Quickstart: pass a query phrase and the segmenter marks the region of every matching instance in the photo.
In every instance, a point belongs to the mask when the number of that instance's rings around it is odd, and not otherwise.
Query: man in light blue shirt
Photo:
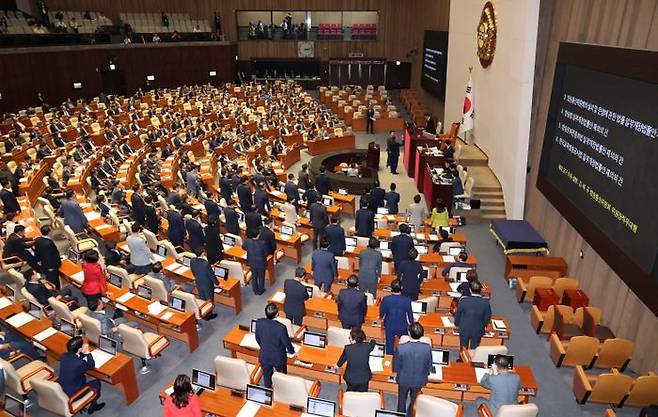
[[[130,262],[135,268],[134,274],[145,274],[151,271],[152,266],[151,265],[153,259],[153,255],[150,251],[144,237],[140,236],[139,234],[142,229],[140,225],[135,222],[131,228],[132,233],[127,239],[127,244],[130,251]]]
[[[521,387],[521,382],[518,374],[509,372],[509,360],[507,356],[503,355],[497,355],[489,372],[482,377],[480,384],[483,387],[490,390],[490,399],[486,399],[482,397],[476,398],[476,410],[483,404],[486,404],[493,415],[496,415],[499,408],[504,405],[513,405],[518,404],[518,393]]]

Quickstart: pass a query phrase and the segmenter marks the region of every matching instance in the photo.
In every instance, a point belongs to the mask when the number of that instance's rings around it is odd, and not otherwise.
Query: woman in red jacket
[[[174,392],[165,400],[163,417],[201,417],[202,413],[199,401],[198,396],[192,392],[192,388],[189,377],[183,374],[181,374],[176,377],[174,384]]]
[[[106,276],[103,268],[99,262],[99,253],[95,250],[89,250],[84,253],[84,261],[82,268],[84,275],[83,283],[81,287],[81,291],[87,300],[88,305],[91,305],[99,301],[102,296],[106,294],[107,290]]]

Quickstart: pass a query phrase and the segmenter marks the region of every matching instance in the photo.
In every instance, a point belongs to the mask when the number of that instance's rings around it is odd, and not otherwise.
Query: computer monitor
[[[488,355],[487,363],[487,367],[489,368],[494,364],[495,358],[499,355],[493,354],[489,354],[491,355]],[[500,355],[502,356],[506,356],[508,360],[509,366],[508,364],[508,369],[513,369],[514,357],[513,355]]]
[[[375,413],[375,417],[404,417],[407,415],[403,412],[398,412],[386,410],[376,410]]]
[[[456,230],[456,228],[451,226],[439,226],[438,228],[439,232],[443,230],[445,230],[450,234],[454,234]]]
[[[116,274],[112,273],[110,273],[109,276],[109,280],[111,284],[115,286],[120,287],[122,286],[122,277]]]
[[[197,386],[201,388],[213,391],[215,390],[215,385],[216,375],[212,373],[205,372],[197,369],[192,369],[192,384]]]
[[[180,312],[185,312],[186,308],[186,301],[183,299],[175,296],[171,296],[170,301],[170,307]]]
[[[288,236],[292,236],[294,233],[294,228],[290,226],[284,225],[282,225],[281,228],[281,233]]]
[[[42,314],[42,310],[40,306],[32,302],[29,302],[29,306],[28,313],[37,319],[40,319]]]
[[[26,404],[22,401],[15,397],[9,394],[6,394],[5,397],[4,412],[9,415],[13,417],[25,417],[26,413]]]
[[[331,206],[334,204],[334,200],[333,197],[332,197],[324,195],[322,197],[322,204],[326,206]]]
[[[219,266],[215,266],[214,269],[214,273],[217,278],[220,278],[224,280],[227,280],[229,275],[229,269],[225,267]]]
[[[339,187],[338,192],[340,195],[346,195],[344,196],[348,195],[348,190],[341,188],[340,189]]]
[[[451,256],[458,256],[461,252],[465,250],[466,249],[462,246],[453,246],[448,248],[448,255]]]
[[[413,313],[420,314],[426,314],[427,312],[427,304],[426,302],[416,301],[412,301],[411,304]]]
[[[233,247],[234,246],[236,245],[236,238],[232,236],[224,235],[222,241],[224,245]]]
[[[273,397],[273,390],[268,388],[261,387],[256,385],[248,384],[246,394],[246,399],[263,405],[270,406],[272,405]]]
[[[389,246],[390,242],[385,240],[381,240],[380,242],[379,240],[379,248],[382,250],[390,250]]]
[[[76,335],[76,326],[72,323],[64,319],[60,319],[59,328],[60,331],[66,334],[71,337],[75,337]]]
[[[116,355],[118,342],[108,337],[103,335],[99,335],[99,343],[98,345],[99,349],[107,353],[112,355]]]
[[[357,245],[357,239],[354,237],[345,237],[345,243],[346,247],[356,247]]]
[[[5,286],[6,293],[6,297],[7,297],[13,300],[14,298],[15,300],[15,292],[13,288],[8,285]]]
[[[156,250],[157,255],[161,256],[162,257],[167,257],[167,249],[165,246],[161,245],[157,245]]]
[[[250,329],[251,333],[255,333],[256,331],[257,320],[256,319],[252,319],[250,325]]]
[[[306,286],[306,290],[309,296],[309,298],[312,298],[313,296],[314,288],[310,286]]]
[[[415,248],[418,251],[419,255],[426,255],[428,252],[428,246],[420,245],[416,245]]]
[[[377,214],[384,215],[388,215],[389,213],[389,212],[388,208],[384,207],[378,207],[377,210]]]
[[[385,344],[383,343],[376,343],[374,349],[370,352],[370,356],[375,357],[383,358],[385,355]]]
[[[448,350],[440,349],[432,349],[432,363],[436,365],[442,365],[444,366],[449,364],[449,356],[450,352]]]
[[[309,331],[305,331],[303,339],[303,345],[319,348],[326,348],[326,335]]]
[[[319,398],[309,397],[307,399],[307,414],[314,416],[323,417],[334,417],[336,410],[336,403],[332,401]]]
[[[190,267],[192,258],[188,256],[184,255],[182,258],[182,264],[187,267]]]
[[[148,300],[151,300],[152,294],[152,289],[147,286],[143,285],[139,285],[137,289],[137,295]]]
[[[68,253],[67,251],[67,257],[70,261],[74,263],[78,263],[80,260],[80,254],[76,251],[72,249],[69,249]]]
[[[459,282],[467,282],[467,277],[466,279],[467,273],[469,271],[461,271],[456,273],[456,281]]]
[[[423,280],[427,280],[429,275],[429,269],[426,269],[424,266],[421,273],[421,277]]]

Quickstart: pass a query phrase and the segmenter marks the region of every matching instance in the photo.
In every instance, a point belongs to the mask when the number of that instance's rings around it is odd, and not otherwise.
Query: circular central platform
[[[376,169],[366,166],[368,151],[367,149],[353,149],[326,153],[312,158],[309,163],[309,170],[310,174],[313,179],[319,174],[320,167],[324,165],[326,171],[326,175],[331,179],[332,190],[345,189],[348,193],[361,195],[373,187],[378,178],[378,173]],[[353,177],[340,172],[340,165],[344,163],[348,165],[355,163],[359,165],[361,177]]]

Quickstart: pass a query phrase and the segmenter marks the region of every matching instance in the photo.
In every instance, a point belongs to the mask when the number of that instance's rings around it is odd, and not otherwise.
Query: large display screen
[[[422,88],[441,100],[445,101],[446,80],[448,48],[448,32],[440,31],[424,31],[423,60],[421,74],[421,84]]]
[[[658,110],[658,52],[643,51],[590,45],[562,43],[558,55],[537,183],[539,189],[629,286],[654,312],[658,312]]]

